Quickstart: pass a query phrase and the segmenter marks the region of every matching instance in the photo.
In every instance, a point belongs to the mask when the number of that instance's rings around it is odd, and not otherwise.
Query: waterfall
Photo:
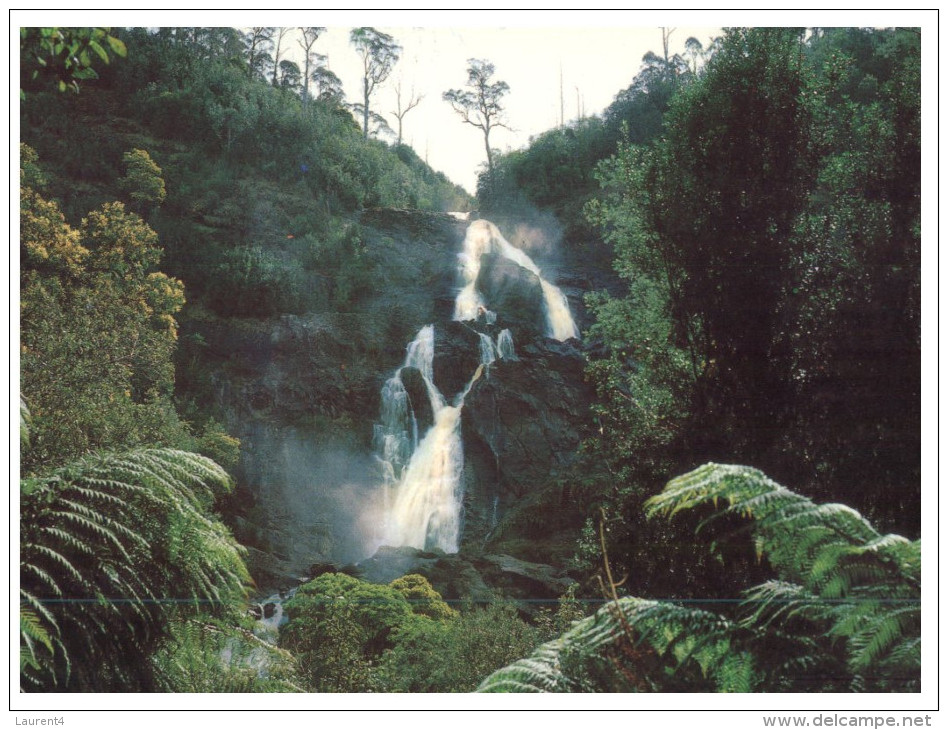
[[[433,326],[429,325],[420,330],[413,341],[408,345],[404,363],[386,382],[382,388],[380,422],[375,425],[373,438],[375,451],[382,465],[383,482],[390,487],[396,483],[418,444],[419,438],[417,421],[401,376],[403,368],[414,367],[421,373],[433,412],[437,412],[444,404],[444,399],[433,383],[434,333]]]
[[[461,416],[466,396],[477,380],[498,359],[516,361],[513,338],[509,328],[499,332],[496,343],[487,334],[479,333],[479,365],[461,393],[450,406],[434,383],[434,326],[426,325],[406,348],[405,362],[386,382],[382,388],[380,418],[374,429],[374,447],[381,468],[385,515],[380,544],[457,552],[460,543],[464,460],[461,430]],[[454,320],[481,320],[493,325],[497,313],[488,311],[476,286],[481,254],[492,252],[499,253],[540,276],[539,269],[525,253],[509,244],[492,223],[481,220],[470,224],[465,238],[460,269],[463,285],[455,301]],[[566,298],[558,288],[540,277],[548,322],[548,335],[562,340],[578,336]],[[402,376],[404,369],[410,367],[420,372],[432,410],[433,424],[421,435],[418,421]]]
[[[459,489],[463,467],[463,451],[460,432],[460,407],[446,406],[436,414],[434,424],[419,444],[397,489],[390,510],[385,540],[389,544],[410,546],[422,549],[436,547],[448,552],[457,552],[460,534],[459,509],[461,496]]]
[[[459,546],[461,525],[463,450],[460,419],[464,398],[483,371],[483,365],[477,369],[454,406],[443,405],[435,414],[434,423],[418,445],[397,487],[386,527],[385,542],[392,545],[405,545],[422,549],[439,548],[449,553],[457,552]]]
[[[480,342],[480,360],[481,364],[488,366],[497,359],[494,343],[488,335],[482,333],[478,333]]]
[[[498,334],[496,348],[499,358],[504,360],[513,361],[518,360],[514,348],[513,335],[509,329],[504,329]]]
[[[541,286],[544,294],[548,325],[548,335],[555,339],[562,341],[572,338],[578,337],[578,330],[572,317],[566,297],[561,290],[552,284],[541,278]]]
[[[479,273],[481,256],[488,253],[495,253],[511,260],[539,277],[543,294],[547,321],[547,335],[561,341],[578,336],[578,330],[571,315],[567,299],[560,289],[543,278],[540,270],[528,255],[508,242],[493,223],[485,220],[479,220],[472,223],[468,228],[463,245],[460,270],[463,286],[456,299],[453,319],[463,321],[477,319],[479,315],[487,315],[482,296],[476,289],[476,280]]]
[[[436,547],[448,552],[457,552],[460,534],[461,480],[463,469],[463,449],[460,427],[460,415],[464,398],[484,368],[479,367],[454,405],[448,405],[434,382],[434,326],[428,325],[422,328],[407,348],[404,363],[386,382],[381,391],[380,421],[374,428],[375,451],[381,467],[386,517],[381,544],[413,546],[421,549]],[[402,378],[403,370],[410,367],[421,373],[433,414],[433,425],[419,438],[418,423]],[[490,347],[489,358],[482,340],[480,357],[485,363],[494,361],[493,343],[486,337]]]

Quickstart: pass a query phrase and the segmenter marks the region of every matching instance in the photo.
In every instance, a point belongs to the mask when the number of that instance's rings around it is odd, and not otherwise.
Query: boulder
[[[545,303],[540,279],[537,275],[508,258],[493,252],[481,256],[480,267],[475,286],[481,294],[487,308],[498,313],[497,324],[511,328],[517,335],[545,334],[547,327]]]
[[[339,567],[331,563],[319,562],[311,565],[308,572],[308,579],[311,580],[325,574],[334,574],[339,572]]]
[[[454,399],[465,389],[480,364],[480,339],[476,330],[466,323],[455,321],[436,324],[434,342],[434,382],[448,404],[453,403]]]
[[[405,546],[399,547],[381,546],[373,556],[342,570],[368,582],[379,584],[386,584],[404,575],[415,573],[424,574],[430,566],[445,555],[441,550],[425,551]]]
[[[503,554],[498,555],[486,555],[473,563],[487,584],[504,595],[516,599],[536,601],[554,601],[564,594],[576,582],[562,570],[548,565],[528,562]]]

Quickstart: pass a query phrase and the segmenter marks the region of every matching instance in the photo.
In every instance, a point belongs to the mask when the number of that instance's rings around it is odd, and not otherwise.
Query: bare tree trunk
[[[669,45],[670,37],[677,28],[670,28],[662,27],[662,40],[663,44],[664,60],[667,66],[669,60]]]
[[[282,40],[287,31],[286,28],[281,27],[277,29],[277,37],[274,56],[274,65],[272,79],[272,85],[276,87],[278,84],[278,73]]]
[[[364,87],[363,123],[364,139],[368,139],[369,109],[369,85],[368,78],[364,78],[363,88]]]
[[[309,90],[308,92],[310,74],[309,70],[310,66],[310,56],[308,48],[305,55],[305,66],[303,90],[303,104],[304,108],[308,106],[309,100]]]

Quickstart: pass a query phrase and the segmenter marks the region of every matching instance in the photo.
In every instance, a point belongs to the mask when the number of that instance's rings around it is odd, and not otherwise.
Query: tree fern
[[[818,505],[770,480],[758,470],[742,466],[709,464],[671,481],[663,492],[646,502],[647,514],[671,516],[682,510],[723,501],[727,506],[715,514],[737,513],[749,519],[759,553],[766,556],[781,580],[798,587],[789,608],[786,593],[758,587],[748,596],[753,607],[747,624],[769,615],[769,621],[804,617],[818,625],[825,636],[843,643],[848,669],[856,676],[869,676],[868,688],[903,689],[915,687],[918,681],[920,614],[921,545],[897,535],[880,535],[858,512],[842,504]]]
[[[699,507],[714,510],[701,526],[724,516],[741,515],[750,529],[759,560],[766,559],[778,576],[746,592],[741,614],[731,617],[662,602],[627,597],[616,600],[557,639],[542,646],[531,656],[496,672],[482,683],[479,692],[609,691],[918,691],[920,668],[920,544],[895,535],[880,535],[859,513],[841,504],[818,505],[772,481],[759,471],[746,467],[709,464],[670,482],[662,493],[646,502],[648,516],[669,516]]]
[[[146,656],[163,636],[169,611],[181,605],[210,608],[241,596],[249,580],[239,547],[222,524],[207,515],[216,491],[229,488],[229,476],[215,463],[199,455],[167,449],[144,449],[126,453],[88,456],[46,477],[21,482],[21,654],[27,659],[22,669],[25,687],[106,690],[151,688],[152,676]]]

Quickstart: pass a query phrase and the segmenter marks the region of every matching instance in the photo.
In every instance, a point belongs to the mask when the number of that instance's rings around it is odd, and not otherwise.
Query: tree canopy
[[[484,136],[484,140],[488,172],[492,177],[494,168],[493,154],[490,144],[490,132],[497,128],[509,128],[506,123],[504,110],[500,101],[510,90],[509,84],[501,80],[490,82],[496,70],[493,64],[485,60],[472,58],[468,60],[467,81],[468,90],[452,89],[444,92],[443,97],[459,115],[464,123],[471,125],[481,130]]]
[[[369,134],[370,101],[373,94],[379,86],[387,80],[399,59],[402,48],[392,36],[371,27],[358,27],[350,31],[350,41],[361,57],[363,69],[363,98],[361,110],[363,119],[363,135],[367,139]]]

